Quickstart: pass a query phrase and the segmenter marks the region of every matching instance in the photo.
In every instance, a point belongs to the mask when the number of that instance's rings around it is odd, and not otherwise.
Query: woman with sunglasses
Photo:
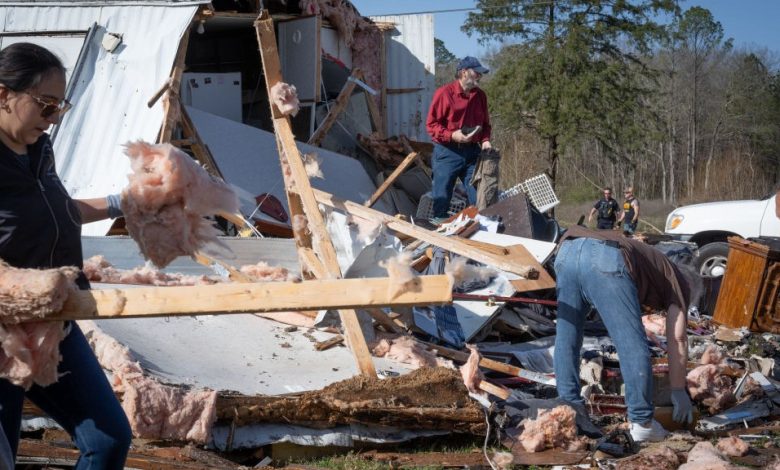
[[[118,196],[83,200],[71,200],[56,173],[52,145],[46,130],[53,124],[57,124],[70,105],[65,98],[65,70],[60,60],[47,49],[28,43],[16,43],[0,51],[0,259],[12,266],[23,268],[50,268],[64,266],[82,266],[81,224],[121,215]],[[81,452],[76,469],[123,469],[132,436],[128,421],[86,339],[75,322],[67,322],[68,333],[60,344],[59,380],[45,387],[35,383],[27,390],[12,383],[4,377],[0,378],[0,422],[15,457],[19,440],[23,401],[27,397],[61,425],[72,437]],[[77,282],[82,290],[90,287],[82,272]],[[0,361],[6,358],[0,348]]]

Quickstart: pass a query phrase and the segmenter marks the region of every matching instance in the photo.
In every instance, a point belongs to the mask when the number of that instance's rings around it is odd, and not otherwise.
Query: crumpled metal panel
[[[413,15],[380,16],[372,17],[373,21],[395,23],[396,31],[387,33],[385,41],[386,47],[386,87],[391,90],[414,89],[420,88],[423,90],[400,93],[388,93],[386,115],[388,136],[403,134],[414,140],[429,142],[430,139],[425,129],[425,122],[435,87],[435,76],[434,23],[432,14],[417,14]]]
[[[150,109],[146,103],[169,77],[180,39],[197,11],[199,2],[102,2],[18,3],[0,3],[0,18],[4,18],[3,31],[43,32],[48,31],[87,30],[97,22],[98,30],[85,56],[86,60],[70,97],[75,106],[64,118],[57,132],[54,148],[58,172],[66,188],[74,198],[98,197],[119,192],[127,183],[127,175],[130,171],[129,160],[123,153],[123,143],[138,140],[154,141],[162,124],[163,108],[161,99]],[[111,54],[99,46],[105,32],[122,34],[122,44]],[[84,235],[104,235],[110,227],[111,220],[84,225]],[[67,53],[60,52],[66,62],[75,60],[78,54],[72,43]],[[32,39],[45,44],[46,36],[28,36]],[[71,70],[75,64],[66,63]],[[8,41],[19,38],[3,38]]]

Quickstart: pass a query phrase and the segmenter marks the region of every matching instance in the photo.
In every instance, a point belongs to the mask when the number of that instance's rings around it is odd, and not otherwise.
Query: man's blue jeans
[[[469,205],[476,205],[476,189],[469,182],[473,175],[480,152],[480,144],[472,144],[459,146],[455,144],[446,145],[434,144],[432,163],[433,176],[432,189],[433,209],[434,217],[447,217],[454,186],[458,177],[466,187]]]
[[[598,311],[616,347],[619,357],[621,373],[624,381],[629,421],[644,424],[653,419],[653,381],[649,349],[642,321],[636,285],[627,270],[621,249],[607,245],[603,240],[581,238],[562,242],[554,265],[557,278],[558,310],[554,360],[558,395],[568,402],[581,403],[579,369],[585,317],[591,305]]]
[[[26,396],[57,422],[71,435],[81,454],[76,466],[76,470],[97,469],[123,469],[132,436],[128,421],[85,337],[75,322],[71,322],[71,331],[60,344],[61,361],[58,369],[61,376],[57,382],[47,387],[33,386],[26,392]],[[0,378],[0,419],[15,457],[18,445],[23,402],[25,395],[24,389]]]

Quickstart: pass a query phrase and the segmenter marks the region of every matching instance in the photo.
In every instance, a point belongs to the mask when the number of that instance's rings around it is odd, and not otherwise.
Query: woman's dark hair
[[[30,43],[16,43],[0,50],[0,83],[10,89],[19,92],[27,90],[39,84],[45,76],[55,70],[64,73],[65,69],[60,59],[46,48]]]

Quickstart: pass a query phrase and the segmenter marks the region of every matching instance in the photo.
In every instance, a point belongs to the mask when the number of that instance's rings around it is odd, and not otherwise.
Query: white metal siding
[[[127,175],[130,171],[129,162],[121,146],[128,141],[142,140],[155,141],[164,116],[161,99],[151,109],[145,104],[169,77],[181,37],[197,10],[197,4],[168,3],[151,5],[111,6],[92,4],[88,6],[71,4],[10,6],[0,3],[0,18],[4,18],[3,31],[41,31],[86,30],[95,22],[104,28],[96,34],[91,50],[72,96],[74,108],[65,116],[57,135],[54,147],[59,174],[70,194],[76,198],[98,197],[118,192],[127,184]],[[106,30],[124,35],[122,45],[113,53],[108,53],[98,45]],[[110,226],[110,220],[84,225],[84,235],[104,235]]]
[[[387,108],[386,115],[388,135],[404,134],[413,139],[423,141],[430,141],[425,128],[425,121],[434,90],[435,80],[434,22],[432,14],[371,17],[375,21],[395,23],[397,32],[386,33],[386,46],[387,74],[385,78],[386,88],[393,89],[424,88],[424,90],[417,92],[387,95]]]

